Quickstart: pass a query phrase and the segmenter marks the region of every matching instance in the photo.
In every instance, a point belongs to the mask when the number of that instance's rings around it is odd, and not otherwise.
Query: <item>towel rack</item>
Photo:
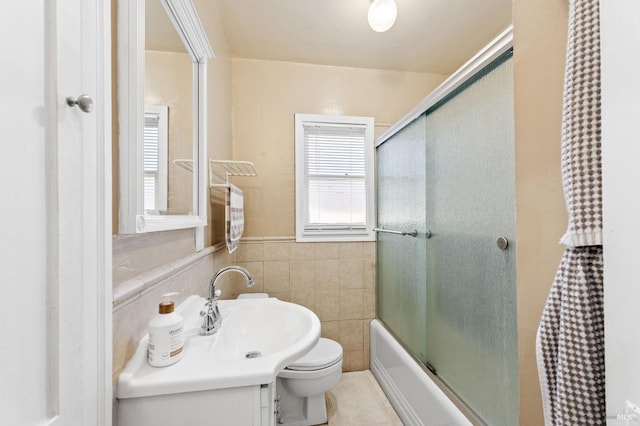
[[[189,171],[193,172],[193,160],[191,159],[173,159],[172,163],[181,167]]]
[[[228,187],[230,182],[229,181],[229,176],[241,176],[248,177],[257,176],[257,171],[254,164],[248,161],[222,160],[215,160],[209,159],[209,183],[211,187]],[[172,163],[192,172],[193,170],[193,159],[174,159]]]
[[[395,234],[399,235],[416,237],[418,233],[419,232],[415,229],[411,231],[405,231],[393,230],[382,228],[373,228],[374,232],[379,232]],[[425,233],[425,236],[427,239],[431,237],[431,232],[427,230]]]
[[[257,171],[254,164],[248,161],[224,160],[215,160],[209,159],[209,178],[210,188],[221,187],[225,188],[229,186],[229,177],[234,176],[239,176],[250,177],[257,176]]]

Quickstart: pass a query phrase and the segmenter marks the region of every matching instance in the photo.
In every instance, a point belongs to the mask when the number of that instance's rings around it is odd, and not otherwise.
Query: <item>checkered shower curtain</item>
[[[560,241],[567,246],[547,300],[537,335],[537,358],[545,416],[546,426],[606,425],[605,398],[603,283],[601,168],[600,54],[599,13],[599,0],[569,0],[569,22],[562,123],[562,164],[563,184],[569,219],[568,229]]]

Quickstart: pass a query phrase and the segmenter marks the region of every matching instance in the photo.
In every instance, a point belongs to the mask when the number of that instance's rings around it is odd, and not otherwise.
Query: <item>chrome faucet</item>
[[[210,282],[209,297],[204,307],[206,310],[201,311],[200,313],[203,318],[200,333],[202,335],[211,335],[216,333],[221,326],[222,318],[217,303],[218,299],[221,294],[221,291],[216,289],[216,283],[219,278],[226,273],[234,271],[243,274],[246,280],[247,287],[252,287],[255,283],[250,274],[245,268],[238,266],[229,266],[221,269],[213,276]]]

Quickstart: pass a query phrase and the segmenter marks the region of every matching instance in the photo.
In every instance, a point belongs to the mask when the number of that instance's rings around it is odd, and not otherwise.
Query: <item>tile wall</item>
[[[226,247],[222,246],[195,262],[172,267],[169,263],[123,283],[114,289],[114,295],[118,300],[117,294],[122,292],[122,288],[133,285],[138,281],[155,281],[154,285],[148,285],[138,292],[130,292],[125,300],[119,300],[114,304],[113,315],[113,359],[112,363],[113,385],[117,383],[118,377],[127,362],[136,351],[139,341],[148,332],[148,323],[157,313],[158,305],[161,301],[162,294],[175,291],[179,293],[174,299],[177,305],[184,301],[189,296],[195,294],[208,297],[209,282],[215,271],[234,262],[234,256],[227,253]],[[230,274],[226,274],[221,280],[218,286],[225,294],[233,294],[235,284]]]
[[[375,242],[317,243],[296,243],[294,239],[264,239],[243,239],[236,253],[236,264],[247,268],[257,284],[249,290],[241,277],[236,278],[233,297],[245,292],[265,292],[274,297],[306,306],[317,314],[322,323],[322,336],[338,341],[344,348],[343,371],[356,371],[369,369],[369,321],[375,318]]]
[[[369,369],[369,323],[375,316],[375,242],[331,243],[296,243],[294,239],[277,239],[243,240],[235,253],[231,255],[222,247],[183,268],[175,267],[172,272],[167,273],[168,264],[119,285],[127,286],[150,278],[158,282],[134,294],[114,305],[113,318],[113,381],[115,386],[119,374],[135,351],[141,338],[147,331],[148,323],[155,314],[162,294],[171,291],[180,292],[175,301],[178,305],[190,294],[207,295],[209,282],[216,270],[233,263],[247,268],[257,284],[248,290],[240,274],[226,274],[218,287],[222,290],[221,299],[235,298],[238,294],[246,292],[266,292],[274,297],[306,306],[317,314],[322,323],[322,336],[341,342],[344,350],[343,370],[349,372]],[[114,294],[119,292],[115,287]]]

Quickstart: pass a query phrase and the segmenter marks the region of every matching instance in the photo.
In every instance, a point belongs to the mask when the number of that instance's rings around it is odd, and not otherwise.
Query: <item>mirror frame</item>
[[[142,164],[143,146],[144,106],[145,0],[118,0],[118,65],[119,173],[119,234],[130,234],[207,226],[208,165],[206,129],[207,105],[207,61],[214,55],[192,0],[160,0],[191,58],[193,65],[193,126],[194,130],[193,197],[193,215],[152,215],[144,213],[143,176]]]

